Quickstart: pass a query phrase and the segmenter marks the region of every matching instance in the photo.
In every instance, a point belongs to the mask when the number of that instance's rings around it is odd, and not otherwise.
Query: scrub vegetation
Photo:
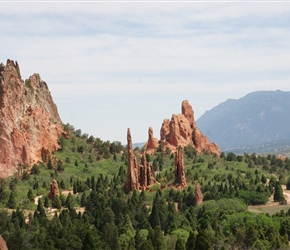
[[[177,190],[174,185],[174,155],[167,150],[160,149],[153,155],[146,155],[147,161],[152,162],[155,176],[160,185],[155,184],[148,189],[125,193],[124,186],[127,175],[127,150],[120,142],[103,141],[85,133],[68,124],[64,127],[67,134],[59,139],[60,148],[55,154],[29,169],[25,166],[19,166],[19,172],[10,178],[0,180],[0,233],[6,241],[9,249],[147,249],[287,249],[290,235],[290,211],[283,188],[290,189],[290,161],[287,157],[284,161],[273,154],[263,156],[254,154],[237,155],[233,153],[221,154],[221,158],[214,156],[197,154],[194,148],[189,145],[183,150],[187,187],[183,190]],[[61,195],[52,200],[48,199],[49,186],[52,179],[57,180]],[[196,205],[194,188],[197,181],[200,185],[203,196],[203,204]],[[143,149],[136,148],[135,153],[139,158]],[[265,205],[270,202],[276,205],[271,207]]]

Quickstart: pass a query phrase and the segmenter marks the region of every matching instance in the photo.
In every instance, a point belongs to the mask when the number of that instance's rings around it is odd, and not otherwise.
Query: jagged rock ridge
[[[142,164],[140,166],[137,159],[134,153],[132,145],[132,139],[130,130],[128,127],[127,134],[127,142],[128,158],[128,162],[127,177],[126,181],[125,186],[126,191],[128,192],[136,190],[145,189],[149,187],[151,185],[155,183],[159,183],[154,178],[152,165],[151,163],[147,163],[145,155],[145,152],[142,156],[141,162]]]
[[[187,100],[182,102],[182,114],[173,114],[171,120],[165,118],[162,124],[160,132],[160,141],[164,146],[169,148],[170,150],[175,151],[179,146],[184,147],[188,145],[193,145],[196,149],[198,153],[203,153],[207,152],[213,155],[213,154],[220,155],[220,149],[216,143],[211,143],[207,138],[198,128],[194,119],[194,114],[193,110],[191,106]]]
[[[25,82],[21,79],[20,70],[18,63],[8,59],[6,65],[1,63],[0,68],[0,177],[7,177],[15,173],[24,164],[29,166],[44,159],[50,154],[58,149],[58,139],[62,133],[62,122],[59,116],[56,105],[54,103],[46,83],[40,79],[39,74],[33,74]]]

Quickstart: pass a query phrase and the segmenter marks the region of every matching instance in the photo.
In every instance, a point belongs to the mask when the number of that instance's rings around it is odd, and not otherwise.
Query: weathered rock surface
[[[24,164],[30,166],[40,161],[48,155],[57,150],[59,146],[57,142],[62,132],[62,122],[59,116],[56,105],[54,103],[46,83],[42,81],[39,75],[35,74],[30,77],[25,82],[21,79],[19,65],[11,60],[7,60],[7,65],[0,64],[0,177],[7,177],[15,173],[19,164]]]
[[[148,140],[146,144],[145,145],[147,149],[154,149],[158,147],[159,143],[158,144],[158,139],[154,137],[153,130],[150,126],[149,128],[148,133]]]
[[[135,190],[146,189],[151,185],[158,182],[155,180],[151,163],[147,163],[145,153],[143,153],[141,160],[141,165],[139,165],[138,161],[134,153],[132,146],[132,141],[130,129],[128,127],[127,134],[127,140],[128,160],[127,177],[125,185],[125,190],[128,192]]]
[[[199,205],[203,203],[203,195],[201,191],[200,184],[198,183],[196,183],[195,188],[195,195],[196,205]]]
[[[175,153],[175,183],[181,187],[182,188],[184,188],[187,184],[185,176],[184,165],[183,154],[182,149],[178,149]]]
[[[141,165],[139,166],[140,170],[140,186],[144,189],[145,189],[149,186],[153,184],[159,183],[155,180],[153,172],[153,167],[151,162],[147,162],[145,152],[142,155],[141,161]]]
[[[213,154],[220,155],[220,150],[217,144],[210,142],[205,135],[203,135],[196,125],[194,118],[194,114],[193,110],[191,106],[187,100],[182,102],[182,114],[173,114],[171,120],[165,119],[163,122],[160,132],[160,140],[163,145],[171,150],[175,151],[179,146],[184,147],[188,145],[193,145],[196,149],[198,153],[203,153],[207,152],[213,155]]]
[[[8,249],[7,245],[5,241],[0,234],[0,250],[8,250]]]
[[[139,165],[133,150],[132,143],[132,139],[130,130],[128,127],[127,134],[127,140],[128,160],[127,177],[126,181],[125,186],[126,191],[129,192],[139,188],[140,187],[139,180]]]
[[[48,195],[48,198],[51,199],[52,199],[56,196],[60,196],[60,194],[58,184],[56,180],[54,178],[53,180],[50,184],[50,191]]]
[[[144,149],[145,147],[147,153],[150,154],[154,154],[155,150],[159,145],[158,139],[154,137],[153,130],[150,126],[148,132],[148,140],[144,146]]]

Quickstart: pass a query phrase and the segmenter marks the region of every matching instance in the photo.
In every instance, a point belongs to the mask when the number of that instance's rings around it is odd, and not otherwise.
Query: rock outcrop
[[[147,163],[145,153],[143,153],[141,160],[141,165],[139,165],[138,161],[134,153],[132,146],[132,141],[130,129],[128,127],[127,134],[127,140],[128,160],[127,177],[125,185],[125,190],[128,192],[135,190],[147,189],[149,186],[155,183],[159,183],[155,180],[153,172],[152,163]]]
[[[196,149],[198,153],[203,153],[207,152],[213,155],[213,154],[220,155],[220,150],[217,144],[213,143],[210,143],[206,136],[202,134],[198,128],[194,119],[194,114],[193,110],[191,106],[187,100],[182,102],[182,114],[173,114],[171,120],[165,119],[163,122],[160,132],[160,140],[163,145],[171,150],[175,151],[179,146],[184,147],[188,145],[193,145]]]
[[[177,149],[177,151],[175,153],[175,173],[174,171],[175,177],[175,182],[178,186],[182,188],[186,187],[187,184],[185,176],[184,165],[183,154],[182,149]]]
[[[126,191],[129,192],[139,188],[140,187],[139,180],[139,165],[136,157],[134,154],[133,148],[132,145],[132,139],[130,130],[128,127],[127,134],[127,142],[128,160],[127,177],[126,181],[125,186]]]
[[[196,205],[199,205],[203,203],[203,195],[201,191],[200,184],[198,183],[196,183],[195,188],[195,197]]]
[[[7,245],[5,241],[0,234],[0,250],[8,250],[8,249]]]
[[[54,178],[53,180],[50,184],[50,191],[48,195],[49,200],[50,199],[54,199],[55,196],[60,196],[60,194],[58,184],[56,180]]]
[[[155,180],[153,172],[153,167],[151,161],[150,163],[146,161],[146,158],[145,151],[142,155],[141,161],[141,165],[139,166],[140,172],[140,184],[141,188],[145,189],[149,186],[153,184],[159,183]]]
[[[149,128],[148,133],[148,140],[146,144],[144,146],[145,150],[146,148],[147,153],[151,154],[155,152],[155,150],[159,145],[158,139],[154,137],[153,130],[150,126]]]
[[[44,159],[50,154],[58,149],[58,139],[62,133],[62,122],[59,116],[56,105],[54,103],[46,83],[40,79],[39,74],[35,74],[29,77],[25,82],[21,79],[20,70],[18,63],[11,60],[7,60],[7,65],[0,64],[0,177],[7,177],[13,174],[17,171],[18,166],[25,165],[30,166]]]

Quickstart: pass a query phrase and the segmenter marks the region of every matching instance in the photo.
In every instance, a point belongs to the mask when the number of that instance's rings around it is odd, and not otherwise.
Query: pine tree
[[[290,176],[287,181],[286,186],[287,190],[290,190]]]
[[[7,205],[10,209],[15,209],[16,207],[16,203],[14,195],[14,193],[15,192],[11,191],[9,199]]]
[[[31,189],[30,188],[27,194],[28,199],[32,202],[34,201],[34,197],[33,193]]]
[[[278,202],[282,202],[286,200],[285,199],[283,195],[283,191],[280,183],[278,182],[280,181],[276,181],[275,188],[274,197],[274,201]]]
[[[186,244],[186,248],[187,250],[191,250],[194,249],[196,240],[196,236],[194,232],[191,231],[189,235],[189,237]]]
[[[81,207],[85,207],[87,202],[87,197],[85,193],[84,191],[81,197]]]
[[[52,207],[55,208],[60,209],[62,204],[61,201],[60,197],[57,195],[56,194],[52,201]]]
[[[46,196],[45,199],[44,203],[44,207],[48,208],[50,206],[50,202],[48,196]]]

